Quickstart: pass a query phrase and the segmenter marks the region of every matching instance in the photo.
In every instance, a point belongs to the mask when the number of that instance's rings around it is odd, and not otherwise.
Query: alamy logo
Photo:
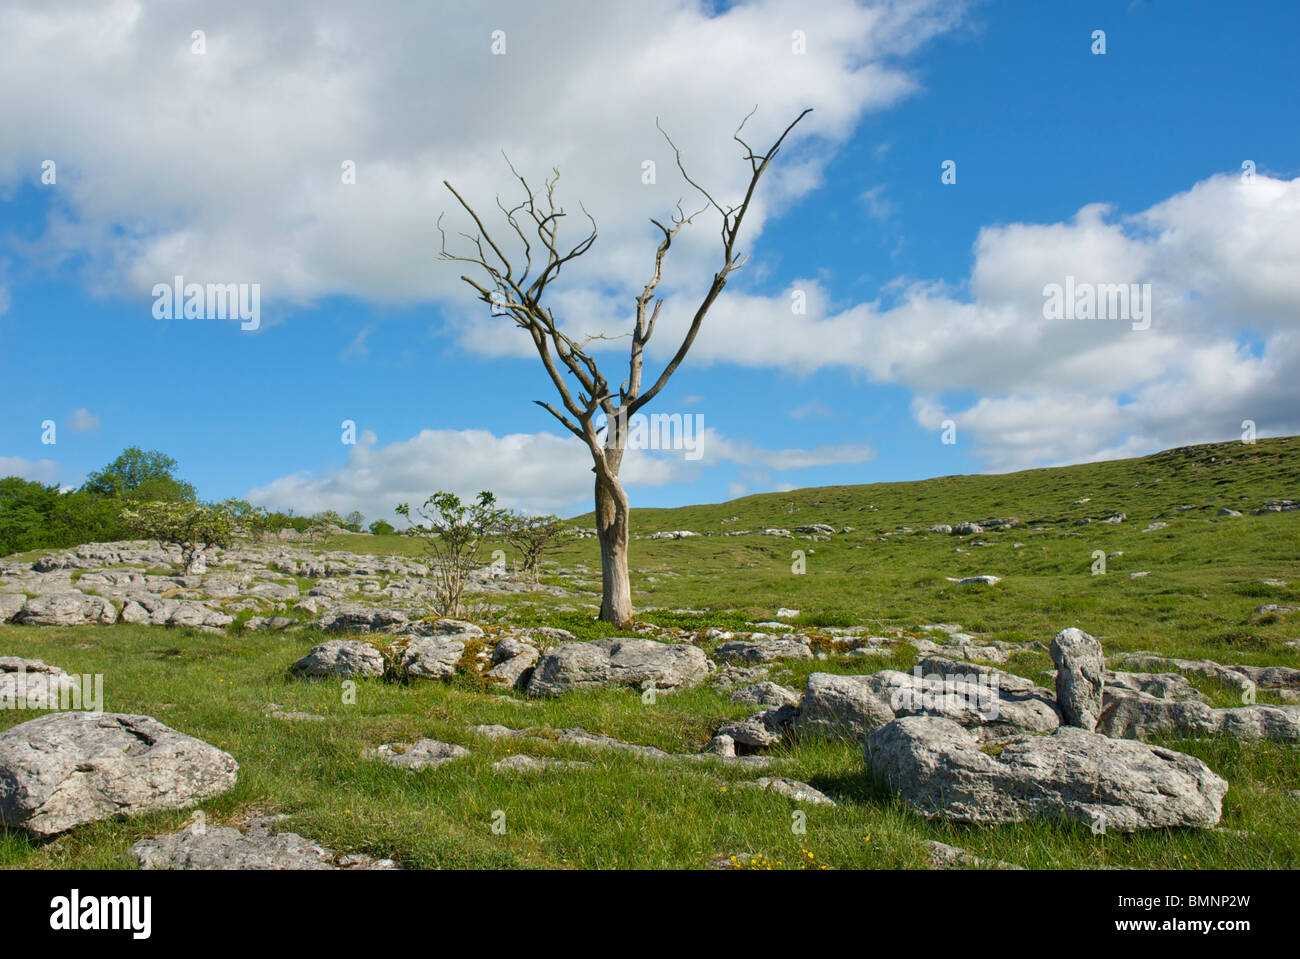
[[[0,710],[22,710],[26,709],[103,712],[103,674],[68,675],[63,673],[29,672],[21,665],[17,670],[0,672]]]
[[[1149,329],[1151,321],[1151,283],[1107,284],[1077,283],[1073,275],[1068,275],[1064,284],[1051,283],[1043,287],[1043,318],[1051,320],[1087,320],[1094,319],[1131,321],[1133,330],[1139,331]]]
[[[152,315],[157,319],[241,319],[241,330],[250,331],[260,328],[260,283],[238,283],[216,284],[185,283],[182,276],[176,275],[171,284],[158,283],[151,289],[154,300]]]
[[[57,931],[132,931],[134,939],[141,940],[151,938],[151,896],[81,896],[78,889],[73,888],[69,896],[54,897],[51,901],[50,929]]]
[[[664,450],[683,451],[685,460],[695,461],[703,458],[703,414],[630,414],[619,412],[613,418],[615,428],[611,430],[609,418],[600,413],[595,423],[597,431],[606,430],[604,444],[606,448],[618,448],[620,436],[623,440],[621,448],[640,450]]]
[[[890,706],[896,712],[906,714],[924,713],[945,714],[958,714],[971,709],[987,722],[997,720],[999,713],[999,677],[994,673],[977,673],[944,675],[938,673],[924,674],[919,665],[914,667],[911,677],[915,682],[896,687],[892,692]]]

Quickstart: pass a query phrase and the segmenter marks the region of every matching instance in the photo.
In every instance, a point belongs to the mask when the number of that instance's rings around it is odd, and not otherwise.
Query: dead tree
[[[685,171],[680,150],[662,129],[683,178],[708,202],[688,217],[679,202],[668,226],[653,218],[651,222],[663,234],[655,253],[651,276],[636,299],[627,377],[615,391],[586,348],[594,340],[610,339],[602,335],[588,336],[580,342],[563,332],[552,310],[542,304],[544,294],[566,264],[589,251],[597,237],[595,219],[583,208],[591,232],[565,252],[559,242],[559,223],[566,213],[554,203],[559,169],[546,181],[540,198],[506,158],[511,171],[523,189],[522,201],[508,209],[497,196],[496,205],[522,244],[522,253],[512,250],[511,259],[467,201],[445,180],[444,184],[475,224],[478,233],[460,233],[474,248],[466,256],[448,252],[446,234],[439,219],[443,259],[473,264],[482,271],[481,279],[461,275],[496,316],[510,318],[531,336],[538,355],[559,395],[561,409],[546,401],[535,401],[588,446],[595,475],[595,517],[601,551],[602,575],[601,620],[620,626],[629,624],[633,616],[628,566],[629,502],[618,476],[627,444],[629,418],[652,401],[663,389],[689,351],[708,312],[725,287],[731,273],[743,266],[749,256],[739,257],[734,246],[760,180],[794,126],[812,110],[805,109],[766,152],[758,154],[740,137],[749,114],[733,135],[750,167],[749,183],[740,204],[724,208]],[[649,387],[643,389],[644,351],[654,331],[664,301],[656,296],[666,255],[681,229],[712,208],[721,218],[722,264],[696,309],[678,349]],[[603,412],[608,427],[598,428],[594,421]],[[576,391],[571,389],[564,372],[576,382]]]

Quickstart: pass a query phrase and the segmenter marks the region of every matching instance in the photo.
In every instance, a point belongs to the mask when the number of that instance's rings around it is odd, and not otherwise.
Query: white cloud
[[[100,428],[100,417],[85,408],[79,408],[72,413],[69,428],[74,432],[92,432]]]
[[[874,219],[882,221],[886,220],[893,216],[897,209],[897,205],[884,197],[885,185],[877,185],[861,193],[860,199],[864,205],[869,216]]]
[[[9,477],[14,476],[48,485],[58,481],[61,470],[61,465],[48,459],[32,460],[21,457],[12,457],[0,456],[0,477]]]
[[[824,404],[816,400],[811,400],[788,411],[788,415],[792,418],[801,420],[813,417],[823,418],[833,416],[833,411]]]
[[[298,472],[249,491],[248,501],[276,509],[293,509],[301,515],[329,509],[344,513],[358,508],[370,519],[392,519],[394,506],[401,502],[420,503],[436,489],[450,490],[465,499],[490,489],[505,507],[571,515],[591,509],[593,481],[588,450],[577,438],[544,433],[497,436],[485,430],[425,430],[410,439],[379,447],[373,433],[364,432],[343,466],[318,472]],[[696,480],[703,470],[725,462],[785,470],[861,461],[873,455],[863,447],[849,445],[803,450],[765,450],[746,442],[730,440],[707,428],[702,437],[702,458],[690,461],[681,453],[628,450],[620,473],[628,490]]]
[[[1220,174],[1131,217],[1120,218],[1103,205],[1086,206],[1068,223],[999,225],[982,230],[974,245],[974,264],[964,295],[941,284],[914,283],[901,289],[895,304],[862,303],[835,312],[820,280],[795,280],[790,287],[807,291],[807,315],[792,315],[788,290],[768,297],[730,291],[716,304],[691,353],[693,363],[726,362],[806,374],[837,366],[859,371],[872,381],[911,388],[917,421],[929,430],[953,417],[988,469],[1010,469],[1118,455],[1236,436],[1242,419],[1253,419],[1263,436],[1300,432],[1300,327],[1300,179],[1285,182],[1258,174],[1253,184]],[[1122,320],[1051,320],[1043,318],[1043,287],[1071,276],[1079,283],[1151,283],[1151,326],[1143,331]],[[942,401],[957,391],[975,393],[974,403]],[[669,327],[685,304],[666,305]]]
[[[67,209],[28,252],[48,263],[86,254],[92,285],[112,293],[124,282],[147,309],[149,287],[179,274],[198,282],[260,282],[265,309],[336,293],[394,302],[466,294],[455,265],[436,263],[438,212],[454,208],[444,178],[486,212],[510,177],[501,150],[537,184],[558,163],[561,201],[576,214],[580,198],[600,223],[599,253],[565,271],[583,285],[627,291],[644,282],[650,216],[664,217],[688,191],[654,122],[658,116],[684,152],[694,176],[726,202],[744,182],[747,168],[731,135],[742,116],[760,106],[745,130],[755,145],[768,143],[804,106],[814,107],[751,209],[746,231],[752,244],[768,215],[818,185],[824,165],[865,113],[891,106],[917,87],[896,58],[957,23],[963,6],[942,0],[822,0],[802,6],[796,19],[780,0],[754,0],[715,14],[695,0],[653,0],[636,4],[516,0],[488,5],[451,2],[396,5],[381,17],[349,0],[298,0],[275,5],[167,4],[120,0],[49,5],[41,0],[13,0],[0,38],[0,128],[41,133],[0,140],[0,185],[34,176],[44,158],[59,162],[58,196]],[[670,284],[712,272],[716,231],[711,221],[681,236]],[[640,182],[644,159],[658,164],[657,185]],[[808,54],[791,52],[793,28],[807,33]],[[506,31],[506,55],[492,55],[491,32]],[[206,54],[192,53],[191,32],[206,30]],[[342,183],[342,163],[356,162],[356,184]]]

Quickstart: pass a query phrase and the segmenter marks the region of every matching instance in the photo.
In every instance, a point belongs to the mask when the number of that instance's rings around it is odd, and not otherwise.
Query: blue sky
[[[746,492],[1012,469],[1143,453],[1184,443],[1235,438],[1248,418],[1264,436],[1299,432],[1300,306],[1300,117],[1294,49],[1300,5],[1282,0],[1237,9],[1213,2],[896,3],[881,17],[866,3],[702,5],[665,0],[635,13],[561,4],[541,19],[524,4],[391,6],[387,29],[356,19],[344,3],[262,10],[213,4],[7,5],[0,38],[0,334],[6,413],[0,420],[0,471],[73,486],[129,444],[166,451],[205,498],[243,497],[304,512],[327,507],[391,519],[391,504],[443,488],[496,490],[513,506],[573,513],[589,507],[590,460],[533,401],[554,396],[523,332],[493,325],[438,256],[437,212],[451,208],[445,177],[491,214],[493,193],[513,187],[499,149],[537,179],[559,162],[564,205],[588,204],[602,230],[584,265],[556,285],[555,311],[582,332],[621,330],[655,244],[645,219],[686,195],[653,128],[656,115],[709,184],[744,184],[729,132],[756,102],[754,143],[765,143],[806,104],[816,111],[784,148],[743,248],[754,258],[734,276],[707,334],[651,410],[701,416],[710,431],[703,461],[656,453],[625,472],[634,507],[720,501]],[[1142,333],[1114,320],[1054,327],[1039,315],[1042,285],[1068,274],[1102,283],[1152,283],[1155,321]],[[260,283],[260,329],[241,332],[237,320],[153,318],[151,286],[177,273],[191,281]],[[668,262],[666,314],[687,315],[716,267],[716,225],[703,216]],[[358,183],[338,185],[339,159],[357,158]],[[640,157],[656,159],[661,186],[641,183]],[[790,315],[790,290],[809,292],[808,314]],[[625,366],[625,346],[598,355],[611,371]],[[798,29],[808,36],[802,60],[785,49]],[[491,30],[506,30],[506,54],[489,53]],[[340,443],[342,421],[356,421],[359,444]],[[943,161],[956,161],[956,184],[940,183]],[[941,443],[941,422],[952,419],[958,442]],[[45,159],[57,162],[55,184],[40,182]],[[1091,53],[1096,29],[1105,30],[1106,54]],[[204,29],[207,49],[195,54],[191,30]]]

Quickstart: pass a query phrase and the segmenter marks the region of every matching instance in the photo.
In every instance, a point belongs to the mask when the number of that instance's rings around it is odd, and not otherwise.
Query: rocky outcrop
[[[1038,820],[1083,822],[1098,831],[1128,832],[1167,827],[1209,827],[1217,823],[1228,784],[1197,758],[1137,742],[1110,738],[1075,727],[1063,726],[1050,736],[1019,736],[1002,743],[994,755],[982,750],[979,740],[956,724],[944,718],[916,716],[897,719],[869,735],[865,747],[865,762],[908,805],[926,817],[976,824],[996,824]]]
[[[714,649],[713,656],[717,661],[742,665],[755,665],[783,659],[806,660],[812,658],[812,652],[806,641],[793,638],[774,638],[743,641],[737,640],[722,643]]]
[[[332,677],[351,678],[382,677],[385,672],[385,663],[383,655],[376,647],[362,640],[331,640],[313,647],[309,654],[293,664],[290,670],[299,677]]]
[[[0,736],[0,822],[41,837],[56,835],[85,823],[161,809],[181,807],[217,795],[235,785],[238,765],[230,755],[208,744],[170,728],[148,716],[67,712],[48,715],[13,727]]]
[[[1055,685],[1057,705],[1066,723],[1090,731],[1095,730],[1102,708],[1105,668],[1105,663],[1101,644],[1093,637],[1079,629],[1071,627],[1060,631],[1052,640],[1049,651],[1057,670]]]
[[[797,734],[833,738],[855,739],[892,720],[895,715],[888,700],[867,676],[844,676],[825,673],[813,673],[808,677],[802,703],[791,727]]]
[[[447,636],[420,636],[410,641],[402,653],[400,662],[402,671],[409,679],[446,679],[455,675],[457,664],[465,652],[465,641]]]
[[[492,658],[493,666],[485,674],[488,680],[516,688],[525,688],[531,677],[532,671],[539,658],[538,650],[531,645],[516,639],[507,637],[498,642],[493,651]]]
[[[618,685],[642,686],[648,684],[659,690],[669,690],[698,684],[709,676],[711,664],[702,651],[688,644],[670,644],[644,639],[611,638],[585,643],[568,643],[555,648],[540,656],[527,687],[529,696],[555,697],[576,689]]]
[[[64,592],[44,595],[28,600],[23,607],[13,618],[16,623],[32,626],[55,626],[110,625],[118,620],[117,608],[108,600],[103,597],[76,592]]]
[[[357,855],[340,856],[330,849],[291,832],[273,833],[270,820],[257,820],[243,830],[233,827],[198,825],[178,832],[151,837],[135,843],[128,851],[142,870],[322,870],[345,869],[394,869],[397,865],[391,860],[379,860]]]
[[[120,617],[123,622],[148,625],[185,626],[214,629],[223,628],[234,621],[234,617],[199,602],[165,598],[148,594],[138,594],[132,596],[124,605]]]
[[[470,751],[459,745],[432,739],[422,739],[410,744],[388,743],[375,748],[363,750],[363,757],[381,761],[396,768],[412,771],[435,768],[454,759],[470,755]]]

